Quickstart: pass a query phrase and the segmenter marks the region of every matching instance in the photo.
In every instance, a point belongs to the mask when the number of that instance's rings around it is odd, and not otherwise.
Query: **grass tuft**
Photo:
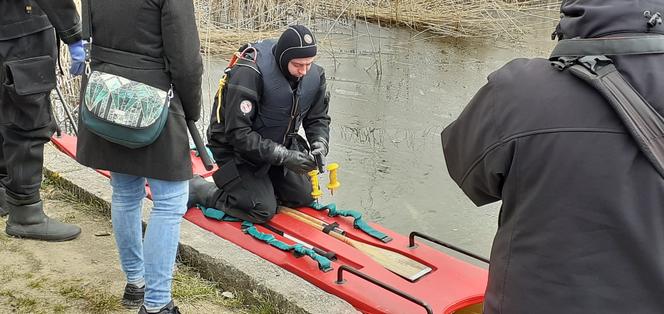
[[[121,305],[119,296],[114,295],[91,286],[87,283],[71,282],[64,282],[58,292],[63,296],[68,298],[81,300],[86,303],[86,308],[92,313],[106,313],[117,310],[122,308]]]
[[[202,301],[210,302],[227,307],[236,308],[240,308],[245,307],[239,298],[227,299],[221,295],[221,289],[218,284],[203,278],[197,273],[195,269],[189,266],[182,264],[177,264],[177,270],[174,275],[173,284],[173,297],[181,302],[191,304]],[[233,294],[237,296],[238,293]]]

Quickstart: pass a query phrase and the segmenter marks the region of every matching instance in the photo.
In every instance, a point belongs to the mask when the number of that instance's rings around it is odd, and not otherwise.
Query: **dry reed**
[[[309,25],[316,21],[347,19],[351,20],[356,19],[387,25],[405,26],[418,31],[426,31],[436,36],[455,37],[490,37],[503,36],[512,37],[523,32],[524,27],[536,22],[542,17],[541,12],[555,7],[559,1],[526,0],[509,2],[502,0],[330,0],[326,1],[304,0],[260,0],[256,1],[236,0],[195,0],[195,5],[203,48],[206,53],[227,55],[243,44],[260,38],[276,36],[279,30],[289,23],[301,23]]]

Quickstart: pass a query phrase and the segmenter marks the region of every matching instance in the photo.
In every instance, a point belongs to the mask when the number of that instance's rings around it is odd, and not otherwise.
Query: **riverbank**
[[[125,282],[119,264],[109,217],[101,213],[97,209],[99,204],[82,202],[72,193],[59,187],[55,181],[48,179],[43,183],[42,194],[49,215],[62,221],[79,225],[83,230],[81,236],[73,241],[53,243],[8,237],[4,232],[7,217],[0,219],[0,267],[0,313],[105,313],[130,314],[138,311],[124,309],[120,303]],[[173,290],[175,301],[183,313],[215,313],[226,314],[259,312],[242,304],[238,298],[226,298],[221,294],[225,291],[215,283],[201,278],[195,269],[179,263],[175,275]]]

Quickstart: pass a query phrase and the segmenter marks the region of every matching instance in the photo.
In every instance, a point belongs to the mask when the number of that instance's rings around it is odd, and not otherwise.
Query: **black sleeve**
[[[308,141],[311,142],[318,138],[322,138],[329,144],[329,127],[331,120],[328,114],[330,96],[326,89],[326,80],[324,71],[321,67],[320,79],[321,83],[315,100],[311,107],[303,119],[303,125]]]
[[[56,30],[59,36],[67,45],[81,40],[81,25],[80,18],[73,0],[34,0],[37,4],[46,14],[49,20]]]
[[[493,111],[501,106],[496,102],[496,94],[500,89],[490,76],[488,83],[480,89],[461,114],[455,121],[445,128],[441,134],[444,154],[448,170],[450,175],[472,201],[479,206],[500,200],[502,196],[502,187],[510,168],[516,145],[515,140],[501,140],[499,136],[501,133],[498,129],[501,125],[495,121]]]
[[[162,31],[164,51],[167,59],[172,82],[181,100],[186,118],[195,121],[200,118],[201,104],[201,90],[203,67],[200,51],[200,43],[195,18],[192,0],[165,0],[162,10]]]
[[[244,158],[256,163],[274,163],[274,158],[273,154],[275,149],[279,144],[269,139],[265,139],[258,133],[253,130],[252,125],[258,114],[258,110],[261,103],[260,92],[262,89],[262,80],[260,74],[252,68],[246,66],[236,65],[227,84],[223,102],[222,112],[225,124],[225,133],[227,141],[234,147],[235,151],[241,154]]]

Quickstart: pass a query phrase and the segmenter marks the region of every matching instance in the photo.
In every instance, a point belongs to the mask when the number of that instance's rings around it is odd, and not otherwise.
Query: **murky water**
[[[434,40],[425,34],[361,24],[353,28],[335,27],[332,34],[319,33],[318,38],[323,47],[317,62],[325,68],[332,97],[330,112],[332,118],[331,137],[331,150],[327,161],[340,163],[339,178],[342,187],[332,196],[326,191],[321,202],[335,202],[340,207],[360,210],[369,219],[404,234],[416,230],[488,257],[492,239],[496,229],[499,204],[492,204],[479,208],[472,204],[448,175],[441,148],[440,132],[459,114],[474,94],[486,81],[486,76],[513,58],[522,57],[546,57],[555,43],[548,38],[555,25],[549,20],[515,39],[485,40]],[[227,61],[222,60],[208,60],[206,87],[207,96],[214,94],[219,76]],[[327,178],[321,177],[322,185],[328,184]]]

